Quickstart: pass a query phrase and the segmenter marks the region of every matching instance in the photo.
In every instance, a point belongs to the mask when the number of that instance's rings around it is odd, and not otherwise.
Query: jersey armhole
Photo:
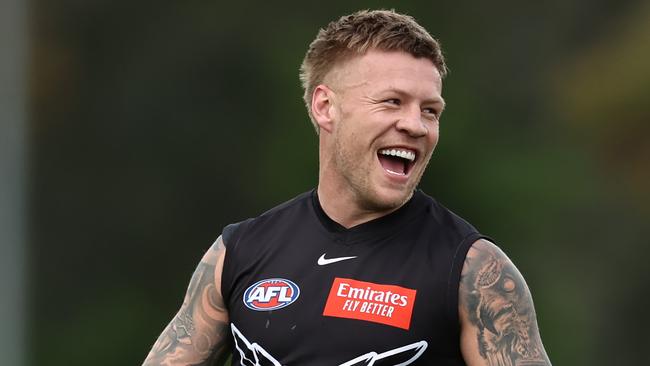
[[[226,308],[230,303],[230,299],[232,291],[234,278],[234,258],[236,258],[237,246],[239,239],[241,235],[240,230],[248,220],[228,225],[223,229],[221,235],[224,246],[226,249],[222,271],[221,282],[221,292]]]

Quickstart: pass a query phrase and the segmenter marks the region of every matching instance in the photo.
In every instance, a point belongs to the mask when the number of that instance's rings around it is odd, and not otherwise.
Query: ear
[[[326,86],[320,83],[313,91],[311,105],[311,113],[319,128],[328,132],[332,132],[334,118],[335,116],[334,99],[334,92]]]

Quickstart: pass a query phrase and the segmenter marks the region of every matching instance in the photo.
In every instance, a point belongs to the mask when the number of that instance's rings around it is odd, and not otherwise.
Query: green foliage
[[[271,3],[195,3],[59,2],[33,1],[33,61],[31,65],[31,261],[31,358],[35,365],[101,365],[138,364],[180,304],[185,284],[198,260],[226,224],[255,215],[317,184],[317,140],[302,103],[297,69],[309,42],[327,21],[361,7],[393,7],[389,4],[330,2],[326,8],[299,3],[284,8]],[[627,364],[643,364],[647,322],[634,317],[648,301],[645,267],[649,187],[647,129],[650,56],[645,5],[557,0],[538,4],[509,1],[502,3],[411,2],[403,7],[442,40],[451,70],[443,91],[448,107],[442,119],[440,143],[420,187],[488,234],[512,257],[532,287],[544,342],[554,365],[619,365],[615,355],[625,355]]]

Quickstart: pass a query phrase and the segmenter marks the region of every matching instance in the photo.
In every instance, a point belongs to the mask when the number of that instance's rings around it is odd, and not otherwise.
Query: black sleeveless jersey
[[[222,293],[228,310],[233,340],[233,365],[259,366],[300,365],[338,366],[367,365],[382,366],[411,365],[464,365],[460,350],[460,335],[458,311],[458,290],[461,271],[467,251],[474,242],[482,236],[469,224],[420,191],[416,191],[410,201],[393,213],[348,229],[331,220],[321,208],[316,193],[313,189],[255,218],[227,226],[222,234],[226,249],[222,280]]]

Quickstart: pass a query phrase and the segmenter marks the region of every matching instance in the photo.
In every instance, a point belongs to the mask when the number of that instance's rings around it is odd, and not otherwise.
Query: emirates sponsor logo
[[[344,278],[335,278],[330,291],[323,314],[325,316],[354,319],[380,323],[409,330],[411,318],[417,290],[415,290],[393,285],[384,285]]]

